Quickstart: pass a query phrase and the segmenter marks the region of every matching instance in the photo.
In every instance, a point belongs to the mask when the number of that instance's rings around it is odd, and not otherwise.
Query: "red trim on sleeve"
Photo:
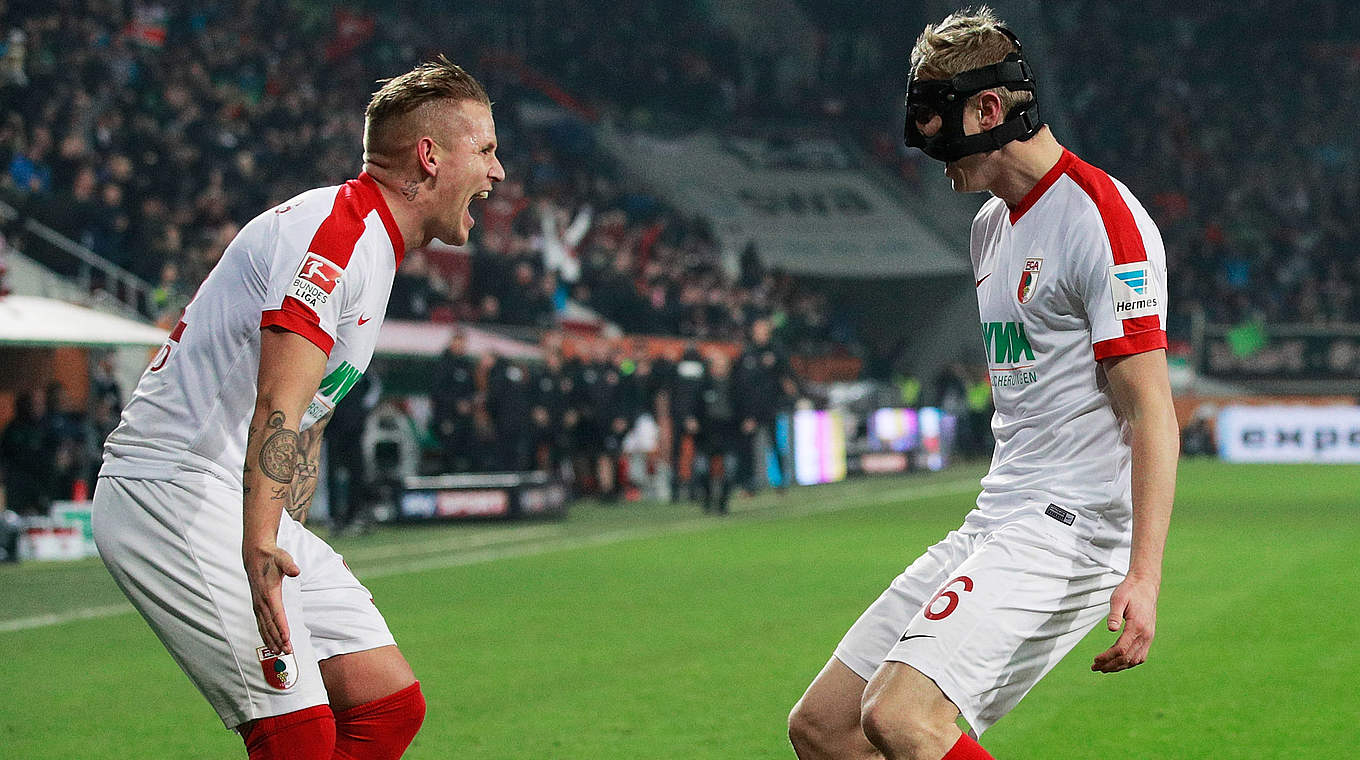
[[[171,341],[180,341],[186,326],[186,322],[181,319],[176,326],[171,332],[168,339]]]
[[[1159,349],[1167,348],[1166,332],[1157,327],[1156,329],[1126,334],[1125,336],[1098,342],[1093,345],[1094,356],[1097,361],[1113,357],[1131,355]]]
[[[1072,164],[1067,173],[1095,204],[1101,217],[1112,252],[1114,265],[1148,261],[1142,234],[1127,204],[1114,183],[1106,173],[1073,156]],[[1165,347],[1164,329],[1160,319],[1156,314],[1122,320],[1125,337],[1151,331],[1163,331],[1162,347]]]
[[[296,299],[289,297],[284,300],[283,308],[263,311],[260,327],[276,326],[299,335],[313,343],[329,357],[335,341],[317,323],[314,316],[310,317],[298,312],[302,311],[297,305],[290,309],[290,302],[296,303]]]
[[[1075,155],[1064,148],[1062,154],[1057,162],[1022,199],[1014,208],[1010,209],[1009,218],[1010,222],[1013,226],[1044,194],[1071,166],[1076,159]]]

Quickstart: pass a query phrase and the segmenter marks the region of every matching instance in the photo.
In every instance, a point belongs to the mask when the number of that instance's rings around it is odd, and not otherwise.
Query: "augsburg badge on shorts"
[[[276,653],[268,647],[260,647],[256,650],[266,682],[275,689],[282,690],[288,690],[296,684],[299,675],[294,654]]]

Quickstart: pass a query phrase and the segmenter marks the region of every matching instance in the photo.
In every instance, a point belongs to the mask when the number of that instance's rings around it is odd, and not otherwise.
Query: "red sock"
[[[426,705],[418,681],[393,694],[335,713],[336,741],[332,760],[397,760],[404,752],[420,728],[425,715]]]
[[[336,740],[336,726],[329,705],[320,705],[302,710],[255,720],[250,728],[242,734],[248,753],[249,760],[331,760]]]
[[[941,760],[996,760],[987,752],[973,739],[965,732]]]

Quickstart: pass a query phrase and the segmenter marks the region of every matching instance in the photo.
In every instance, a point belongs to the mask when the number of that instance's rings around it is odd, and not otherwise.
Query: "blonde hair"
[[[972,9],[963,9],[950,15],[938,24],[926,27],[916,41],[911,54],[911,76],[924,80],[947,80],[958,74],[1000,62],[1017,50],[1015,43],[1001,30],[1005,25],[987,5]],[[1008,114],[1015,105],[1028,102],[1034,97],[1030,91],[1013,91],[1004,87],[997,87],[987,91],[995,92],[1000,100],[1003,114]],[[970,102],[980,94],[970,97]]]
[[[378,82],[383,85],[372,97],[366,109],[364,140],[365,153],[375,152],[389,154],[412,144],[430,130],[432,124],[431,111],[441,105],[469,101],[477,102],[491,108],[490,100],[482,85],[462,68],[441,55],[436,60],[423,63],[405,74]]]

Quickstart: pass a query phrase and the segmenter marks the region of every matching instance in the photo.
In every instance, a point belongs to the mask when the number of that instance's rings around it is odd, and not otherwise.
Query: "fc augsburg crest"
[[[1028,258],[1025,262],[1017,290],[1018,301],[1022,304],[1028,303],[1032,298],[1037,288],[1037,280],[1042,264],[1043,258]]]
[[[277,653],[267,647],[258,647],[257,654],[265,680],[272,687],[279,690],[288,690],[296,684],[299,674],[294,654]]]

